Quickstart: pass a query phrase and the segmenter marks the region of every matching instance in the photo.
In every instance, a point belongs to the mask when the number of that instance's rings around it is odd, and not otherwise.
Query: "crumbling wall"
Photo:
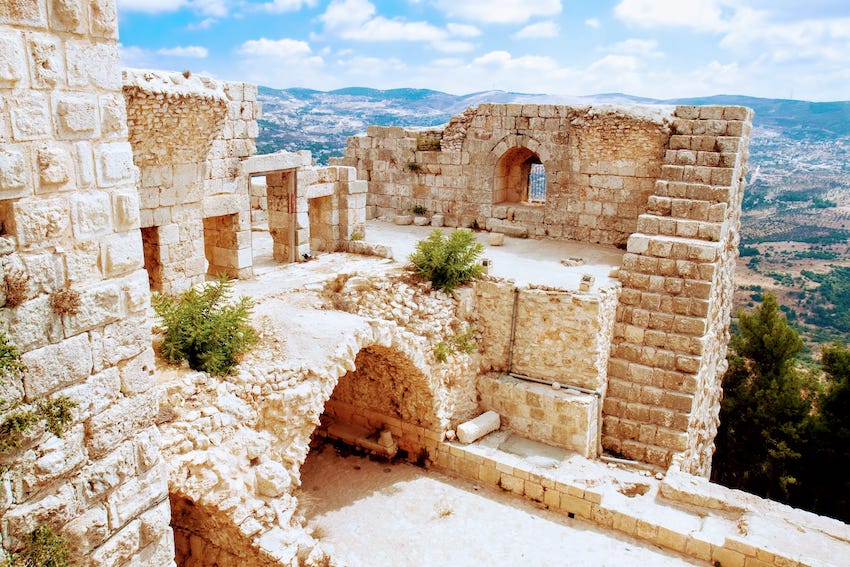
[[[232,277],[247,277],[253,273],[250,232],[250,203],[246,180],[240,171],[240,160],[255,152],[253,138],[257,133],[256,117],[259,113],[255,86],[241,83],[223,83],[206,77],[188,74],[125,69],[123,91],[127,102],[129,133],[134,162],[141,170],[141,226],[150,233],[148,240],[158,242],[145,250],[149,264],[156,264],[159,268],[150,274],[152,288],[172,295],[204,280],[205,273],[216,275],[223,272]],[[216,228],[233,234],[233,238],[214,237],[215,243],[204,246],[204,218],[225,217],[215,224]]]
[[[22,352],[27,369],[20,377],[6,377],[3,397],[34,402],[44,397],[67,396],[77,403],[69,431],[60,439],[38,429],[24,440],[23,447],[0,456],[0,464],[10,467],[0,480],[0,531],[4,548],[16,549],[36,527],[47,525],[66,538],[78,565],[173,565],[174,556],[165,469],[160,453],[160,435],[153,422],[159,405],[153,377],[154,359],[150,346],[149,289],[143,262],[138,191],[139,172],[133,161],[121,88],[115,3],[108,0],[13,0],[0,3],[0,260],[3,292],[0,296],[0,329]],[[51,297],[59,291],[80,298],[77,310],[51,307]]]
[[[446,226],[478,226],[516,236],[549,236],[597,243],[622,245],[636,228],[638,216],[644,211],[660,172],[669,135],[672,107],[617,107],[610,105],[575,107],[550,105],[482,104],[452,119],[441,134],[396,127],[369,127],[365,136],[350,137],[343,157],[330,163],[357,167],[359,179],[370,181],[367,214],[373,217],[407,213],[416,204],[442,216]],[[505,202],[499,160],[519,148],[540,160],[546,171],[546,195],[543,204]]]
[[[609,364],[609,387],[604,408],[603,445],[610,451],[667,468],[677,456],[684,471],[705,475],[709,472],[720,399],[731,310],[734,262],[737,252],[740,207],[753,111],[739,107],[702,107],[678,106],[669,150],[647,212],[638,219],[638,232],[630,237],[620,276],[623,285]]]

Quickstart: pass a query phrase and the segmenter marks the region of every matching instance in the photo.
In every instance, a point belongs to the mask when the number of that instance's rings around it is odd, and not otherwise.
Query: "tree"
[[[729,367],[723,378],[724,397],[721,407],[712,477],[718,483],[788,502],[792,489],[800,477],[800,461],[808,438],[809,416],[811,410],[810,387],[795,367],[797,355],[804,345],[798,334],[787,322],[774,295],[765,292],[762,304],[751,313],[739,310],[737,314],[738,323],[730,344]]]
[[[831,516],[846,522],[850,521],[850,453],[846,450],[850,443],[850,348],[838,342],[823,349],[822,364],[828,381],[819,403],[819,413],[813,417],[813,430],[810,456],[807,461],[800,493],[793,503],[819,513]]]
[[[434,229],[426,239],[417,242],[415,251],[408,257],[423,278],[430,280],[435,288],[449,293],[458,286],[482,274],[484,268],[477,262],[485,247],[476,241],[473,233],[465,229],[456,229],[447,237],[440,229]]]

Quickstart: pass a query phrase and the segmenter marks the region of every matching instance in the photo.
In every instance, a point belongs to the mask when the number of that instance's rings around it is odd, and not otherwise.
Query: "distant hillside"
[[[586,104],[596,102],[628,104],[717,104],[749,106],[755,110],[754,130],[751,142],[748,185],[744,199],[744,215],[741,232],[742,256],[738,265],[736,303],[744,306],[759,300],[763,291],[774,291],[784,304],[789,317],[810,341],[819,342],[836,338],[850,342],[845,320],[830,314],[837,309],[833,298],[850,273],[850,223],[850,101],[824,103],[727,95],[682,99],[656,100],[615,93],[576,97],[490,91],[458,96],[431,90],[415,89],[377,90],[357,87],[325,92],[303,89],[276,90],[260,87],[260,98],[264,106],[264,117],[260,123],[259,152],[309,149],[320,164],[342,153],[348,137],[365,131],[368,125],[437,126],[468,107],[485,102]]]

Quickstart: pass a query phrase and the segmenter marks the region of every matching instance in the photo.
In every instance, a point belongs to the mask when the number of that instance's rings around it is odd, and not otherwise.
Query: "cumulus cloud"
[[[598,28],[602,25],[601,24],[600,20],[596,18],[587,18],[584,23],[589,27],[594,28]]]
[[[195,58],[202,59],[208,57],[208,51],[205,47],[199,46],[177,46],[179,47],[167,48],[162,48],[156,51],[158,55],[187,58]]]
[[[429,43],[434,50],[445,52],[463,52],[472,50],[474,46],[469,42],[450,39],[454,37],[473,37],[480,34],[480,30],[470,25],[449,23],[445,29],[424,21],[409,21],[399,18],[389,19],[378,14],[374,4],[366,0],[333,0],[319,19],[324,25],[325,34],[349,40],[368,42],[382,42],[397,41]]]
[[[658,57],[664,55],[657,49],[658,45],[656,40],[637,39],[632,38],[611,45],[607,49],[613,53],[629,55],[634,55],[648,57]]]
[[[709,32],[721,32],[728,29],[731,13],[728,9],[730,0],[622,0],[614,7],[614,13],[616,17],[628,25],[643,28],[672,27],[691,29]]]
[[[504,69],[520,69],[542,71],[550,71],[558,68],[558,63],[553,58],[545,56],[536,56],[530,55],[515,57],[509,52],[501,50],[492,51],[473,60],[473,65],[489,66]]]
[[[280,59],[300,59],[312,56],[312,50],[307,42],[286,38],[274,40],[263,37],[259,39],[246,41],[238,48],[237,52],[242,55],[272,57]]]
[[[229,13],[227,0],[118,0],[117,4],[119,12],[124,11],[140,12],[152,14],[167,12],[174,12],[182,9],[187,8],[204,15],[219,17],[225,17]]]
[[[523,23],[535,17],[545,17],[557,15],[562,11],[562,0],[434,0],[436,7],[450,17],[454,17],[465,20],[487,23]]]
[[[312,7],[316,5],[316,0],[272,0],[271,2],[267,2],[260,4],[259,8],[264,11],[271,13],[282,13],[298,11],[304,7]]]
[[[511,36],[515,39],[532,39],[557,37],[559,33],[560,29],[556,22],[547,21],[545,22],[538,22],[524,27]]]

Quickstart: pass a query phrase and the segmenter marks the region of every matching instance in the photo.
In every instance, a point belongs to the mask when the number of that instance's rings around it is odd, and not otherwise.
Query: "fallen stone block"
[[[416,216],[413,220],[413,224],[417,226],[425,226],[429,224],[429,221],[427,217],[421,216]]]
[[[505,239],[505,235],[502,233],[490,233],[488,240],[490,246],[503,246]]]
[[[396,215],[393,220],[394,220],[394,224],[399,225],[409,225],[413,224],[413,216],[405,214],[400,215]]]

